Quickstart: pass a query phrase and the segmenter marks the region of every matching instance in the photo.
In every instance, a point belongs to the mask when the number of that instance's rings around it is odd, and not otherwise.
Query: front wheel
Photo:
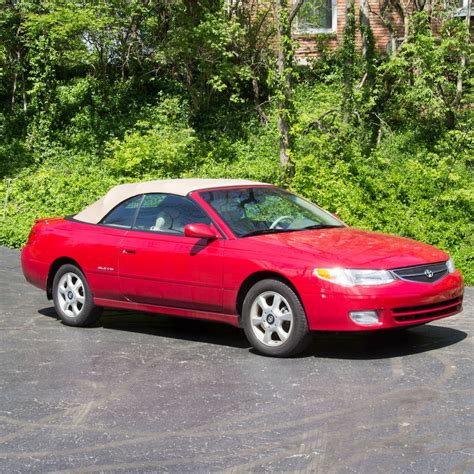
[[[74,265],[67,264],[60,267],[54,276],[53,285],[53,299],[56,311],[61,320],[67,325],[76,326],[88,326],[95,323],[98,319],[101,313],[100,308],[94,305],[92,294],[86,279],[81,270]]]
[[[283,282],[276,280],[267,279],[259,282],[250,289],[245,298],[242,311],[242,320],[245,333],[249,341],[257,351],[265,355],[277,357],[288,357],[301,352],[310,344],[311,338],[304,309],[293,289]]]

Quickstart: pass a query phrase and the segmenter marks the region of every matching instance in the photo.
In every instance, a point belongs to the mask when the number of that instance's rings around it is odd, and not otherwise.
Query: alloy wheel
[[[270,347],[274,347],[282,345],[289,337],[293,327],[293,313],[287,300],[279,293],[275,291],[266,291],[256,297],[251,307],[250,314],[251,327],[254,334],[260,342]]]
[[[67,316],[74,319],[80,315],[85,303],[85,292],[84,283],[78,275],[72,272],[67,272],[60,279],[57,290],[58,301],[62,311]]]

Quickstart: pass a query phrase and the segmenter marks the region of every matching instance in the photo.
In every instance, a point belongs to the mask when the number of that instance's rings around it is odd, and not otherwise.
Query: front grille
[[[415,282],[432,283],[439,280],[449,273],[445,261],[440,263],[428,264],[401,268],[392,270],[393,273],[403,280],[413,281]]]
[[[415,306],[396,308],[392,309],[392,312],[396,321],[401,322],[413,321],[425,319],[436,318],[457,313],[462,310],[462,296],[456,298],[440,302],[425,305]]]

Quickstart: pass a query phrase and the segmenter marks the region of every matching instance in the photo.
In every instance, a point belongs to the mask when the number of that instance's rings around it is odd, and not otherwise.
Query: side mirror
[[[189,237],[209,239],[216,239],[221,236],[210,226],[206,224],[200,223],[194,224],[187,224],[184,229],[185,236]]]

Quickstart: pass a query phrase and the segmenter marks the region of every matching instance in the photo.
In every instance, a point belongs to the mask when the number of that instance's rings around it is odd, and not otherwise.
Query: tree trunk
[[[291,122],[293,105],[292,100],[293,60],[293,49],[291,39],[291,27],[289,19],[290,12],[288,0],[272,0],[272,4],[276,30],[277,50],[277,83],[278,105],[278,128],[280,135],[280,144],[279,148],[280,164],[280,168],[291,177],[294,171],[290,156],[290,152],[292,143],[291,130]]]
[[[367,58],[367,54],[369,50],[370,46],[369,44],[370,40],[368,37],[368,32],[370,28],[369,15],[369,11],[368,0],[360,0],[360,10],[359,15],[360,25],[362,37],[362,53],[365,59]]]
[[[379,9],[375,9],[371,8],[370,0],[367,0],[367,4],[368,12],[379,19],[379,20],[384,26],[388,30],[390,37],[390,46],[391,48],[390,55],[397,54],[397,45],[395,28],[393,23],[393,19],[391,13],[391,9],[387,9],[389,5],[379,1],[378,5]]]
[[[405,14],[403,19],[404,25],[404,37],[405,41],[408,37],[409,35],[410,18],[407,12],[405,10]]]
[[[355,20],[355,5],[354,0],[347,0],[346,7],[345,21],[342,52],[343,58],[343,101],[342,106],[343,118],[345,122],[349,121],[352,115],[353,106],[354,84],[354,69],[355,47],[355,35],[356,31]]]
[[[289,0],[272,0],[271,2],[275,24],[277,51],[277,85],[276,90],[278,102],[278,128],[280,135],[280,167],[286,176],[291,178],[294,174],[294,165],[291,160],[292,136],[291,132],[294,106],[292,97],[294,73],[294,53],[291,32],[291,25],[299,10],[303,4],[305,0],[298,0],[292,3],[291,10]]]
[[[455,105],[459,104],[461,100],[463,93],[463,74],[466,68],[467,60],[465,52],[461,57],[460,65],[460,69],[458,73],[456,88]],[[466,15],[466,25],[468,37],[470,36],[470,26],[472,6],[472,0],[467,0]]]
[[[26,84],[25,75],[23,67],[22,66],[21,73],[22,91],[23,111],[26,112],[27,110],[27,105],[26,88]]]
[[[17,79],[18,75],[16,71],[15,70],[13,81],[12,91],[11,104],[12,110],[14,109],[15,103],[15,98],[17,86]]]
[[[252,86],[255,108],[261,123],[266,126],[268,125],[268,119],[264,111],[260,102],[260,91],[258,82],[257,78],[253,77],[252,80]]]
[[[365,89],[371,89],[373,86],[375,78],[375,41],[369,18],[369,0],[361,0],[360,5],[359,19],[362,38],[362,52],[365,64],[366,74],[366,83],[368,87]]]
[[[12,88],[12,92],[11,103],[12,109],[14,108],[16,99],[16,95],[18,76],[18,70],[21,66],[21,57],[19,41],[20,27],[19,25],[16,31],[15,37],[17,49],[16,50],[16,60],[15,69]]]
[[[394,31],[390,31],[391,52],[391,55],[393,55],[397,54],[398,48],[397,39],[396,35]]]

